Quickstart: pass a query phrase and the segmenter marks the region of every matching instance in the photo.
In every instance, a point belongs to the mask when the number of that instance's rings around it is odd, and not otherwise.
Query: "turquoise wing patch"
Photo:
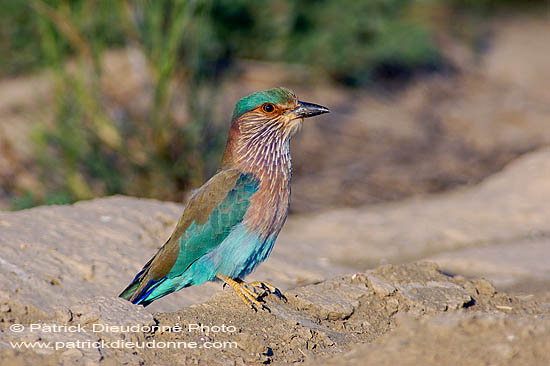
[[[225,238],[229,235],[232,229],[242,221],[248,209],[252,195],[258,190],[259,184],[259,180],[251,174],[241,174],[233,189],[231,189],[219,205],[213,210],[208,219],[204,224],[198,224],[195,220],[179,239],[180,251],[175,264],[166,277],[170,279],[180,276],[196,261],[209,252],[221,244]]]

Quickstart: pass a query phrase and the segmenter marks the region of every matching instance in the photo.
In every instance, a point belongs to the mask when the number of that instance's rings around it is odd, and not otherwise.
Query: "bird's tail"
[[[148,271],[154,257],[153,257],[143,268],[135,277],[122,293],[118,296],[125,299],[135,304],[143,305],[144,307],[148,305],[159,297],[150,298],[151,293],[167,278],[165,277],[159,280],[150,280],[146,282],[145,281],[148,276],[147,275]]]
[[[142,283],[138,280],[134,279],[123,291],[119,296],[120,297],[125,299],[129,301],[133,301],[131,299],[139,286]]]

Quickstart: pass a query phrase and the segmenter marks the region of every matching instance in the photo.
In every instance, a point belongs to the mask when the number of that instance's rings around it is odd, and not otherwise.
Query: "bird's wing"
[[[250,203],[251,196],[258,190],[259,180],[251,174],[244,174],[236,169],[227,169],[220,171],[201,187],[193,196],[187,205],[170,238],[165,244],[147,264],[120,296],[136,303],[157,283],[164,278],[171,278],[179,276],[195,261],[219,245],[231,231],[233,227],[242,221]]]

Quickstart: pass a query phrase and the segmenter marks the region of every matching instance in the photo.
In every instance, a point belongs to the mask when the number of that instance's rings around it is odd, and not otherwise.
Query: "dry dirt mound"
[[[323,213],[291,218],[282,234],[279,243],[299,243],[298,248],[316,248],[316,256],[357,269],[372,268],[384,263],[402,263],[420,259],[428,259],[437,263],[448,272],[471,276],[484,276],[490,278],[502,290],[525,282],[540,283],[538,287],[547,288],[550,281],[550,266],[547,259],[550,254],[550,206],[545,203],[550,202],[550,150],[546,149],[522,157],[507,166],[503,171],[488,178],[477,186],[437,195],[403,201],[398,203],[328,211]]]
[[[489,282],[481,280],[476,282],[445,276],[431,263],[382,267],[376,270],[333,279],[286,292],[287,302],[267,296],[265,300],[271,311],[252,312],[232,291],[224,291],[205,303],[188,307],[176,312],[151,315],[119,299],[101,298],[89,304],[68,307],[69,317],[56,317],[49,320],[54,325],[80,327],[76,332],[53,332],[48,328],[31,330],[30,322],[23,322],[25,329],[17,333],[9,329],[16,322],[8,320],[2,327],[3,345],[16,341],[40,342],[60,349],[20,350],[16,351],[5,346],[2,353],[3,364],[49,362],[118,364],[173,365],[177,364],[242,365],[274,362],[285,364],[307,361],[317,364],[338,354],[338,358],[331,360],[332,364],[354,364],[366,356],[376,363],[396,362],[394,344],[416,362],[430,361],[457,364],[464,359],[464,352],[475,350],[468,357],[468,363],[528,361],[532,364],[545,362],[545,349],[550,341],[550,323],[543,317],[550,312],[547,304],[497,293]],[[373,354],[368,343],[381,345]],[[78,341],[82,347],[67,348]],[[423,335],[419,338],[413,335],[417,332]],[[488,352],[482,347],[490,344]]]
[[[290,218],[270,258],[250,278],[270,281],[280,287],[289,299],[286,303],[271,296],[264,297],[271,312],[251,312],[229,288],[222,291],[220,284],[209,284],[167,296],[145,309],[115,297],[170,233],[182,209],[182,205],[122,197],[115,197],[57,207],[43,207],[12,213],[0,212],[0,363],[7,365],[42,364],[175,364],[241,365],[263,363],[324,362],[353,364],[360,360],[374,364],[394,363],[459,364],[469,355],[469,364],[543,364],[549,360],[546,354],[550,329],[547,319],[550,308],[548,253],[548,211],[550,168],[550,150],[543,150],[520,158],[500,173],[472,188],[405,202]],[[515,295],[497,291],[487,280],[471,280],[451,272],[470,276],[489,275],[503,288],[511,281],[517,285],[540,283],[535,293]],[[384,260],[400,264],[424,258],[440,263],[443,272],[433,264],[386,265],[367,272],[368,264]],[[39,342],[19,349],[9,342]],[[534,287],[521,287],[524,292]]]

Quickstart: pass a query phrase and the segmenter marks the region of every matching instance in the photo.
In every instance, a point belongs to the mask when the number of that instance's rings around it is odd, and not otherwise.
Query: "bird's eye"
[[[262,110],[267,113],[272,113],[275,109],[274,105],[270,103],[267,103],[263,105]]]

